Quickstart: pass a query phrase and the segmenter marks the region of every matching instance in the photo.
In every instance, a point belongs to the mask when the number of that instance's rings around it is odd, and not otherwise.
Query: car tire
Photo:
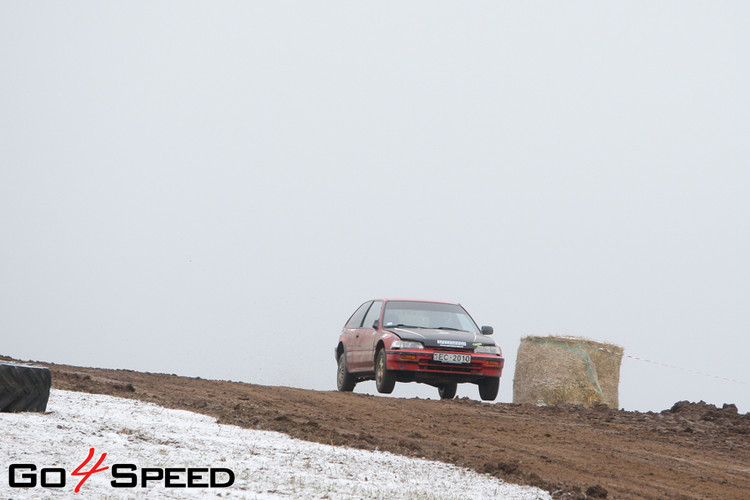
[[[457,389],[457,383],[449,383],[447,384],[443,384],[438,386],[439,395],[441,399],[452,399],[455,397]]]
[[[51,371],[46,367],[34,366],[0,362],[0,412],[45,412],[50,393],[51,381]]]
[[[337,387],[338,391],[347,392],[352,392],[356,384],[356,379],[348,370],[346,360],[346,353],[342,352],[338,359],[337,378]]]
[[[385,349],[380,349],[377,354],[375,371],[376,387],[379,393],[389,394],[393,391],[396,380],[394,374],[387,370],[386,355]]]
[[[499,388],[499,377],[486,377],[478,383],[480,398],[485,401],[494,401],[497,396]]]

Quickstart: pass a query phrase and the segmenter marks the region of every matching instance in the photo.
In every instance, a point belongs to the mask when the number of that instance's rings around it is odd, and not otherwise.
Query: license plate
[[[466,354],[444,353],[433,353],[433,360],[446,363],[451,363],[458,364],[471,363],[471,355]]]

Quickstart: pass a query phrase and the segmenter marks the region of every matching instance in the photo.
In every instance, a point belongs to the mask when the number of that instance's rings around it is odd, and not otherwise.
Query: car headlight
[[[391,345],[391,349],[424,349],[424,345],[420,342],[413,341],[395,340]]]
[[[475,347],[474,352],[477,353],[490,354],[501,355],[501,351],[499,347],[495,345],[483,345]]]

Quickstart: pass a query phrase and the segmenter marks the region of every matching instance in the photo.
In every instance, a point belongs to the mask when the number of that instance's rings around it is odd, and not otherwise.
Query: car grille
[[[467,346],[463,348],[450,346],[429,346],[426,348],[432,351],[451,352],[459,352],[463,354],[470,353],[474,351],[474,346]]]

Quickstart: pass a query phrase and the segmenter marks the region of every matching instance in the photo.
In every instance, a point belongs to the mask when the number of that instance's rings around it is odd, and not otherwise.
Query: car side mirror
[[[373,329],[378,330],[380,325],[379,320],[375,320],[372,326]]]
[[[483,326],[482,325],[481,330],[482,335],[492,335],[494,331],[493,327],[491,326]]]

